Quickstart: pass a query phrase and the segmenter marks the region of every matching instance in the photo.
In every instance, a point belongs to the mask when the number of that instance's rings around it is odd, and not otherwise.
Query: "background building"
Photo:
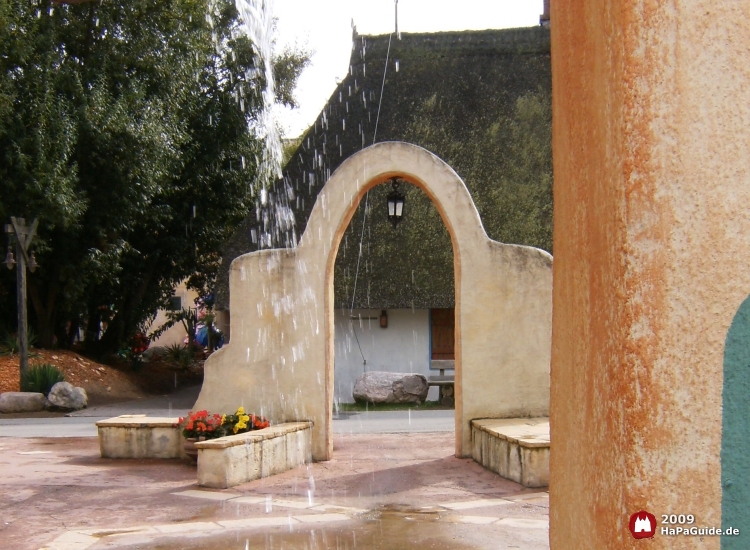
[[[316,198],[328,178],[347,157],[373,143],[394,140],[410,142],[430,150],[451,165],[467,185],[489,237],[500,242],[529,245],[552,251],[551,78],[549,28],[534,27],[521,29],[370,36],[354,35],[349,74],[339,85],[313,125],[302,137],[272,195],[287,200],[296,220],[295,236],[301,236]],[[395,229],[387,220],[385,200],[391,186],[383,185],[374,188],[359,206],[342,240],[335,266],[336,335],[335,354],[335,399],[351,402],[353,381],[367,369],[428,374],[452,359],[454,291],[453,252],[448,232],[429,198],[415,186],[400,186],[406,195],[405,218]],[[235,257],[259,249],[258,238],[263,226],[256,213],[246,219],[226,245],[216,293],[219,326],[227,335],[229,326],[228,268]],[[387,328],[380,328],[381,312],[386,311]]]

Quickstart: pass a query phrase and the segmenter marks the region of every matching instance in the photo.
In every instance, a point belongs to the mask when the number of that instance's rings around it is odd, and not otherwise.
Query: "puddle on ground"
[[[478,547],[462,541],[461,531],[475,526],[463,525],[442,521],[452,515],[442,510],[428,508],[422,509],[390,505],[363,514],[349,521],[324,525],[294,524],[292,528],[271,527],[249,531],[234,531],[217,535],[207,535],[196,538],[163,538],[152,542],[118,547],[133,550],[267,550],[352,550],[356,549],[373,550],[409,550],[413,549],[450,550],[461,550]]]

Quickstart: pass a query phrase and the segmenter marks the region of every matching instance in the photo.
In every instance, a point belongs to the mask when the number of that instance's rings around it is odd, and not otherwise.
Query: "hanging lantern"
[[[8,245],[8,249],[4,263],[10,271],[14,267],[16,263],[13,252],[12,251],[12,246]]]
[[[388,324],[388,318],[386,310],[382,310],[380,317],[380,327],[383,328],[387,328]]]
[[[404,210],[405,197],[398,189],[400,185],[397,178],[393,177],[391,181],[393,189],[387,196],[388,218],[395,228],[402,219]]]
[[[29,261],[28,266],[29,270],[33,273],[37,269],[38,265],[37,261],[36,263],[34,252],[32,252]]]

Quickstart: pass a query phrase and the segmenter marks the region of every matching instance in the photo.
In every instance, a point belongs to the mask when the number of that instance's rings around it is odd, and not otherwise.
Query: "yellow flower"
[[[237,416],[244,415],[245,413],[244,407],[239,407],[237,410],[236,414]]]
[[[225,422],[226,418],[226,414],[223,414],[221,418],[221,424],[223,425]]]

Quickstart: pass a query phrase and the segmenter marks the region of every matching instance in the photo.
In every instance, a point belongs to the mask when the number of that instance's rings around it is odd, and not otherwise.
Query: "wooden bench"
[[[438,370],[440,375],[432,375],[428,377],[428,386],[435,386],[439,388],[439,400],[442,405],[447,406],[453,406],[455,402],[455,376],[451,374],[447,375],[445,373],[446,370],[454,370],[455,366],[454,360],[431,360],[429,367],[432,370]]]

